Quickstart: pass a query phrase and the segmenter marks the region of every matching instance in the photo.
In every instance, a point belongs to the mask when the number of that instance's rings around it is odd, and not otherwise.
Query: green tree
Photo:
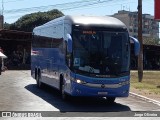
[[[6,29],[10,29],[10,24],[5,22],[3,26],[5,30]]]
[[[143,37],[143,44],[150,45],[159,45],[160,43],[160,39],[159,38],[147,37]]]
[[[65,15],[62,12],[56,9],[53,9],[53,10],[46,12],[39,12],[28,14],[23,16],[15,22],[16,23],[11,24],[9,28],[12,30],[17,30],[21,31],[32,32],[33,28],[37,26],[41,25],[49,21],[62,16]]]

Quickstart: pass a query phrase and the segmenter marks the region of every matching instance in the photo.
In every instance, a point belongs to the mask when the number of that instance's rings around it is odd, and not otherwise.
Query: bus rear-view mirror
[[[72,38],[70,34],[67,34],[67,51],[70,53],[72,53]]]
[[[130,36],[130,42],[134,44],[134,53],[137,57],[138,56],[140,49],[140,44],[138,40],[139,39],[133,38],[135,37]]]

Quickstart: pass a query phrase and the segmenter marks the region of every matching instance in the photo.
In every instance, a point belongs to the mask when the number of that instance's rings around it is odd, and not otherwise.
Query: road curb
[[[146,101],[151,102],[159,106],[160,106],[160,101],[155,100],[141,95],[131,92],[130,91],[129,95],[135,97]]]

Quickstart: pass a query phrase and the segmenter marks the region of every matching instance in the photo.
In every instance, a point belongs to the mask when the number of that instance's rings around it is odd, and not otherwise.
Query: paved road
[[[125,112],[136,111],[160,111],[160,106],[157,105],[150,102],[144,101],[140,99],[130,96],[127,98],[120,98],[116,99],[116,103],[114,105],[110,105],[106,103],[103,99],[94,99],[84,98],[86,99],[81,98],[72,100],[66,102],[62,100],[61,100],[59,92],[49,87],[44,86],[46,87],[44,89],[40,89],[36,87],[36,82],[30,75],[30,71],[5,71],[0,77],[0,111],[59,111],[64,114],[69,112],[73,114],[77,114],[79,112],[83,113],[83,112],[88,114],[90,116],[95,116],[95,111],[97,116],[105,116],[109,113],[116,112],[118,117],[119,116],[126,114]],[[58,112],[54,112],[55,116]]]

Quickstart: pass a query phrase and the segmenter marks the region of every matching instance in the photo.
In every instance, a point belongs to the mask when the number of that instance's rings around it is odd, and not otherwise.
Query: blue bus
[[[45,24],[34,28],[33,33],[32,47],[31,54],[31,74],[37,82],[38,87],[42,87],[42,84],[46,84],[59,90],[60,90],[63,99],[65,99],[69,96],[76,96],[99,97],[106,97],[108,102],[114,102],[116,97],[126,97],[129,95],[130,81],[130,46],[131,40],[134,44],[134,49],[135,55],[139,55],[139,43],[137,39],[130,37],[126,26],[119,20],[115,18],[107,16],[102,17],[98,16],[64,16],[45,23]]]

